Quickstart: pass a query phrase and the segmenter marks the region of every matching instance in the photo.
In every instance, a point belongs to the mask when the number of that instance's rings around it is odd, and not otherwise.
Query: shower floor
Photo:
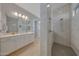
[[[76,56],[76,55],[72,48],[64,46],[65,45],[59,45],[61,44],[54,43],[53,47],[52,50],[53,48],[52,52],[52,56]]]

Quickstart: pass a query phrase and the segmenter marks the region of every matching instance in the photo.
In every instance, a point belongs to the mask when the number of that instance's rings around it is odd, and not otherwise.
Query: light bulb
[[[27,15],[25,18],[26,19],[28,19]]]
[[[46,6],[47,8],[50,7],[50,4],[47,4]]]
[[[25,16],[25,15],[23,15],[22,17],[24,20]]]
[[[18,13],[16,12],[13,13],[15,14],[13,15],[18,16]]]
[[[22,14],[17,15],[20,17],[22,17]]]

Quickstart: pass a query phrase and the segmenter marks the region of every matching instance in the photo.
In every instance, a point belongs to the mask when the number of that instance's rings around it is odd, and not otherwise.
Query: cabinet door
[[[24,37],[23,42],[24,44],[25,42],[25,46],[26,45],[30,43],[34,40],[34,35],[33,34],[29,34],[29,35],[26,34],[22,36]]]
[[[15,37],[4,37],[6,38],[2,38],[1,41],[1,55],[7,55],[12,52],[16,50],[17,48],[17,40],[16,42],[17,38]]]
[[[17,47],[18,49],[23,47],[23,43],[24,45],[23,40],[23,39],[22,35],[18,35],[17,38],[19,38],[15,41],[17,41]]]

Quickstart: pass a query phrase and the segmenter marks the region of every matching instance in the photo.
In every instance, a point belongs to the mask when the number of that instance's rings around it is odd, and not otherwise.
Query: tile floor
[[[72,48],[64,46],[65,45],[59,45],[61,44],[54,43],[52,50],[53,48],[52,53],[52,55],[55,56],[76,56],[76,55]]]
[[[35,41],[35,42],[32,43],[17,51],[9,55],[12,56],[39,56],[40,54],[40,43]]]
[[[23,48],[9,55],[12,56],[40,56],[40,46],[39,42],[36,42],[36,41],[32,43],[27,46],[26,46]],[[71,49],[73,48],[68,47],[55,43],[54,44],[52,50],[52,56],[76,56],[75,52]]]

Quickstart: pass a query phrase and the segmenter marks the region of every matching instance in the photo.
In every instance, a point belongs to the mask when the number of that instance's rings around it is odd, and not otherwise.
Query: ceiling
[[[38,17],[40,17],[40,3],[17,3],[15,4],[26,10],[30,12],[34,15]]]
[[[15,18],[19,18],[13,14],[16,12],[18,12],[16,13],[23,15],[21,16],[25,15],[23,16],[28,16],[28,17],[30,20],[37,19],[37,17],[31,13],[26,10],[22,8],[17,6],[17,5],[11,3],[9,4],[5,3],[1,5],[3,6],[2,10],[6,13],[7,16]]]
[[[62,7],[68,3],[52,3],[52,7],[54,10],[59,8]]]
[[[15,4],[26,10],[30,12],[35,15],[35,16],[40,17],[40,3],[17,3]],[[51,6],[52,4],[52,9],[55,10],[67,4],[65,3],[52,3]]]

